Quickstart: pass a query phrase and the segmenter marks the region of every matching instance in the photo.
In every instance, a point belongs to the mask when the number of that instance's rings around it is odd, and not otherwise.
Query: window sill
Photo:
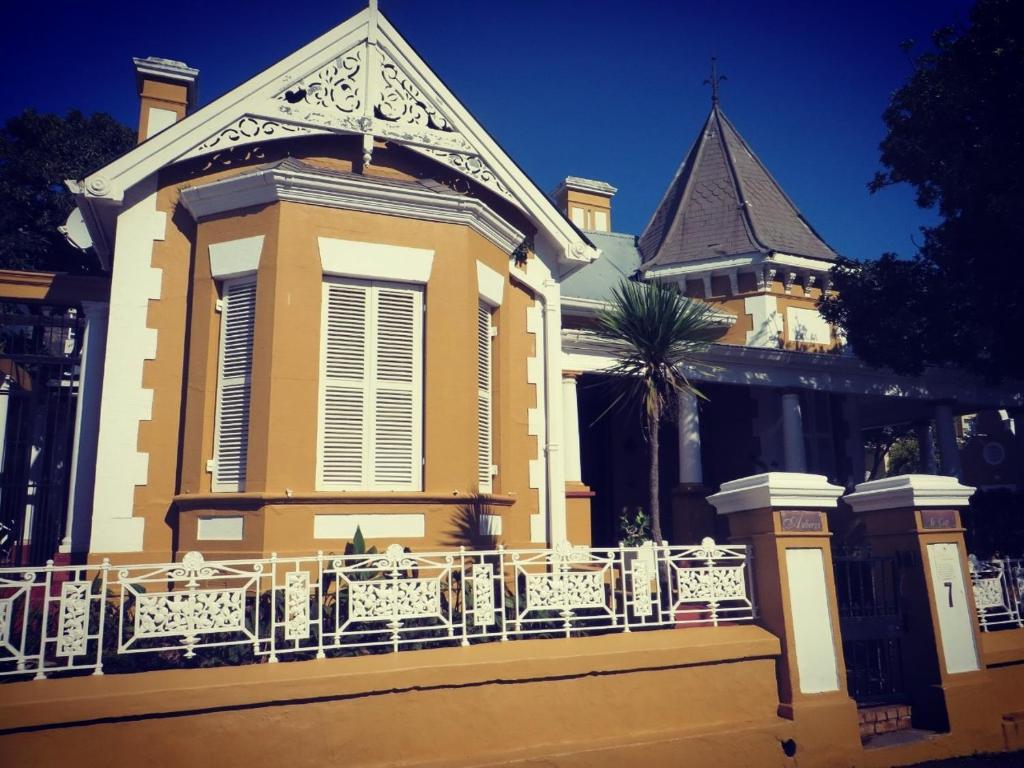
[[[172,498],[172,506],[179,510],[186,510],[198,508],[207,509],[226,507],[233,509],[254,509],[270,505],[326,505],[407,504],[412,505],[433,504],[464,505],[477,502],[483,506],[500,507],[511,507],[517,502],[517,496],[500,494],[440,494],[424,492],[355,491],[348,492],[332,491],[284,494],[276,492],[225,492],[190,494],[179,494]]]

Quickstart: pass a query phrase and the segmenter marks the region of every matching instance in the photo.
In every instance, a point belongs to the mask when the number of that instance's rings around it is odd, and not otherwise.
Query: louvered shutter
[[[256,282],[252,277],[225,282],[223,289],[217,404],[215,420],[213,482],[213,491],[243,491],[245,486],[250,402],[251,376],[256,296]]]
[[[361,488],[364,483],[364,468],[368,465],[366,445],[368,390],[368,364],[369,350],[367,340],[371,288],[367,285],[342,283],[326,283],[324,287],[322,320],[321,397],[318,462],[318,485],[327,488]]]
[[[422,389],[421,356],[422,291],[417,287],[374,285],[374,338],[375,344],[373,389],[375,406],[372,435],[372,486],[378,489],[418,490],[421,471],[421,397]]]
[[[481,301],[478,305],[477,330],[477,478],[479,491],[486,494],[492,492],[492,343],[491,308]]]
[[[318,470],[319,489],[420,490],[422,442],[422,292],[419,288],[375,283],[338,280],[325,283],[324,292]]]

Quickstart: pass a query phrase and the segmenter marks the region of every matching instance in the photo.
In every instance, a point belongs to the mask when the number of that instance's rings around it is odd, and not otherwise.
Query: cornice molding
[[[707,497],[707,501],[716,508],[717,514],[724,515],[751,510],[774,508],[802,508],[825,509],[837,507],[837,499],[845,492],[842,487],[830,484],[824,475],[787,472],[770,472],[723,483],[719,493]]]
[[[845,500],[855,512],[909,508],[957,508],[967,506],[976,489],[962,484],[954,477],[916,474],[899,476],[864,482],[855,486],[854,492],[846,496]]]
[[[525,235],[507,222],[479,199],[430,189],[420,184],[387,181],[367,176],[281,165],[183,189],[180,194],[183,205],[196,220],[252,206],[282,201],[467,226],[510,255],[523,243]]]

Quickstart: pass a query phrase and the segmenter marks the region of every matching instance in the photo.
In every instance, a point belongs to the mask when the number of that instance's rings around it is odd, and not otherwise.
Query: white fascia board
[[[763,266],[766,261],[765,256],[759,253],[752,253],[747,255],[725,258],[710,258],[687,262],[683,264],[660,267],[652,267],[644,272],[644,277],[656,279],[696,276],[707,274],[718,273],[724,274],[730,271],[745,268],[753,268]]]
[[[833,265],[833,263],[828,261],[806,257],[777,253],[773,253],[768,262],[785,266],[792,267],[798,270],[821,273],[828,273]]]
[[[507,222],[479,199],[380,182],[373,177],[293,170],[283,166],[245,174],[181,190],[181,202],[196,220],[248,207],[279,201],[291,202],[468,226],[509,256],[523,243],[525,235]]]
[[[790,267],[801,272],[828,273],[832,266],[832,262],[805,257],[778,253],[766,255],[756,252],[728,258],[714,257],[687,262],[683,264],[660,267],[653,267],[644,273],[648,278],[694,277],[706,274],[713,275],[725,274],[734,270],[755,269],[773,266]]]
[[[837,507],[837,499],[845,492],[842,487],[830,484],[824,475],[787,472],[770,472],[722,483],[720,492],[707,497],[707,501],[722,515],[751,510],[770,508],[804,508],[827,509]]]
[[[854,492],[846,496],[845,500],[855,512],[907,508],[957,508],[967,506],[976,488],[961,484],[955,477],[916,474],[899,476],[864,482],[855,486]]]
[[[424,148],[432,145],[441,154],[457,145],[474,153],[491,169],[512,202],[524,212],[555,245],[560,262],[588,262],[597,257],[597,249],[573,228],[548,197],[528,178],[451,93],[385,18],[367,8],[321,37],[87,177],[81,185],[80,206],[103,200],[120,203],[127,189],[162,168],[191,155],[218,132],[229,129],[248,116],[273,122],[275,129],[258,135],[261,142],[308,133],[352,133],[379,136],[431,156]],[[449,117],[458,135],[439,133],[430,140],[396,124],[385,125],[371,114],[338,114],[297,117],[287,104],[273,102],[274,96],[355,47],[364,46],[364,66],[382,50],[414,80],[417,87]]]
[[[956,400],[982,408],[1024,407],[1024,392],[1017,381],[1001,387],[985,384],[978,378],[961,371],[929,369],[919,378],[904,377],[871,367],[852,355],[825,354],[715,343],[701,357],[702,365],[687,369],[687,376],[697,381],[780,388],[794,387],[811,390],[927,401]],[[619,347],[589,329],[563,329],[562,341],[566,370],[597,372],[612,366]]]
[[[393,47],[390,51],[397,61],[407,66],[421,78],[420,86],[432,91],[439,103],[443,104],[458,124],[460,130],[501,175],[502,180],[530,216],[564,245],[563,258],[568,261],[591,261],[598,256],[596,248],[583,238],[543,192],[515,163],[493,139],[385,18],[379,16],[380,36],[379,44]]]
[[[192,114],[152,139],[143,143],[87,177],[82,185],[84,195],[120,201],[126,190],[142,178],[172,163],[215,132],[247,112],[246,103],[266,90],[280,91],[322,62],[342,53],[365,38],[370,9],[364,9],[349,19]]]
[[[560,300],[564,316],[593,317],[611,306],[608,301],[567,296],[563,295]],[[708,317],[711,322],[716,326],[728,328],[734,325],[737,320],[737,316],[724,310],[713,307]]]

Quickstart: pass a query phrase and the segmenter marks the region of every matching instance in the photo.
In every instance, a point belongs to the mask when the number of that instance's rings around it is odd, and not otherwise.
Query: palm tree
[[[622,281],[612,292],[608,306],[598,314],[598,335],[619,345],[618,360],[607,370],[618,392],[608,409],[622,405],[640,408],[649,449],[649,502],[653,536],[656,543],[663,542],[659,498],[659,447],[658,428],[663,418],[672,414],[680,394],[690,394],[707,399],[686,376],[685,367],[700,364],[695,357],[707,347],[714,334],[711,306],[687,298],[673,286],[655,282]]]

